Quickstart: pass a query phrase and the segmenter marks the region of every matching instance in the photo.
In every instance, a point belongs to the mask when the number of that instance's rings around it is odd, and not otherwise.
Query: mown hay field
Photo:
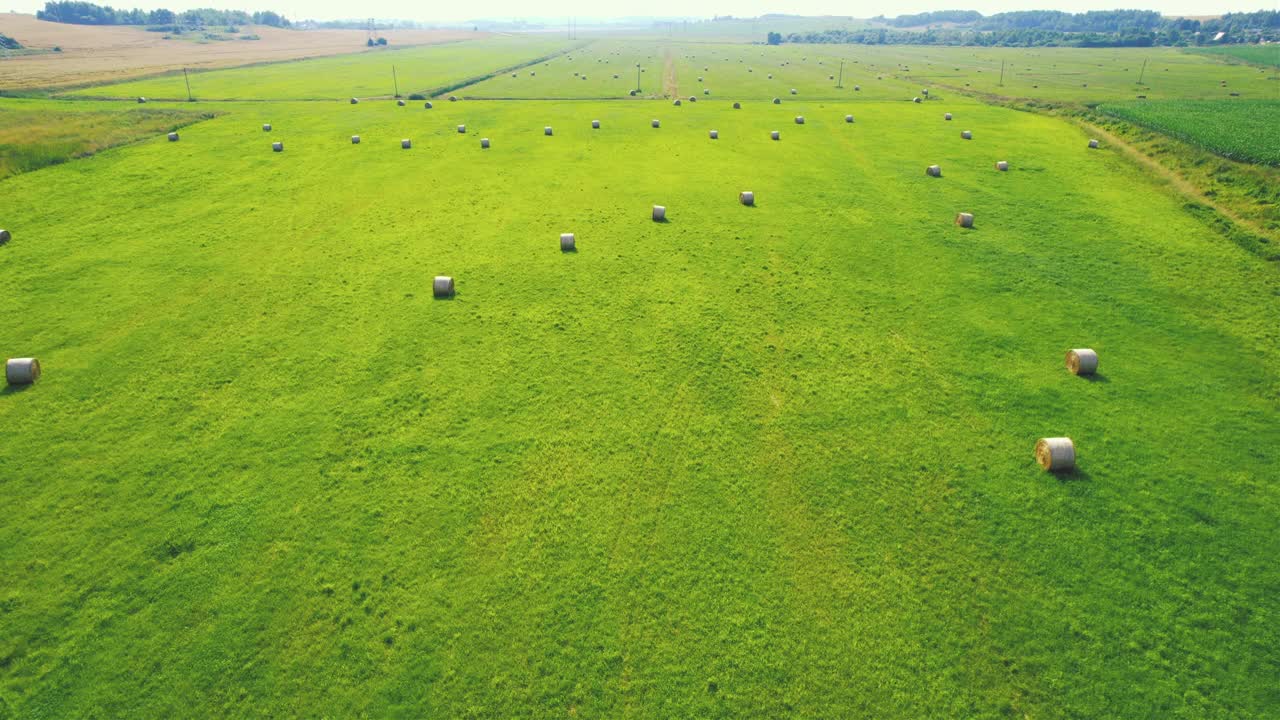
[[[0,392],[0,506],[0,708],[15,716],[810,717],[1264,717],[1275,714],[1280,486],[1280,280],[1274,266],[1230,243],[1155,181],[1066,121],[947,96],[925,103],[799,97],[774,107],[764,91],[734,111],[729,96],[672,107],[668,101],[468,101],[399,107],[392,102],[219,102],[218,117],[151,140],[0,181],[0,223],[14,238],[0,249],[3,353],[44,363],[37,385]],[[1050,476],[1032,458],[1038,437],[1074,438],[1078,471]],[[1063,368],[1064,352],[1081,346],[1100,353],[1100,373],[1087,380]],[[357,94],[330,76],[302,79],[327,97]],[[433,299],[434,276],[454,277],[456,297]],[[7,100],[4,107],[55,111],[61,102]],[[577,252],[560,252],[563,232],[575,233]],[[650,221],[652,205],[666,206],[668,223]]]

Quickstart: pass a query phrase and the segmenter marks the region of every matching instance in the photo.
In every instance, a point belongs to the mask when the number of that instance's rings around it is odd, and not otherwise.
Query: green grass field
[[[1270,101],[1219,100],[1215,101],[1183,101],[1137,102],[1101,106],[1103,112],[1159,131],[1232,159],[1280,166],[1280,135],[1276,124],[1280,116],[1280,100]]]
[[[1259,65],[1267,65],[1280,68],[1280,45],[1272,44],[1270,45],[1234,45],[1209,48],[1197,48],[1196,52],[1210,54],[1223,55]]]
[[[402,95],[427,91],[550,55],[574,47],[575,43],[552,38],[528,37],[499,37],[494,39],[417,47],[195,73],[190,74],[192,95],[201,100],[263,100],[272,99],[345,100],[350,97],[393,96],[393,65]],[[179,73],[112,85],[84,88],[68,94],[73,97],[110,98],[130,98],[141,96],[153,99],[186,100],[187,92],[184,76]]]
[[[920,106],[902,100],[915,82],[902,76],[860,96],[822,95],[828,61],[792,59],[778,75],[803,91],[775,107],[722,46],[671,54],[681,94],[698,62],[725,92],[696,103],[570,99],[646,49],[623,41],[550,61],[545,102],[473,101],[401,108],[390,102],[227,102],[172,144],[162,136],[0,181],[0,224],[14,235],[0,250],[0,352],[40,358],[45,374],[35,386],[0,390],[0,507],[0,717],[30,717],[1267,718],[1280,712],[1280,564],[1280,324],[1277,266],[1234,245],[1159,183],[1061,118],[982,104],[946,91]],[[1055,477],[1032,461],[1037,437],[1073,437],[1080,469]],[[356,94],[311,62],[278,66],[319,96]],[[1063,369],[1063,352],[1083,345],[1101,353],[1100,375],[1085,380]],[[67,101],[0,100],[4,112],[58,113]],[[432,299],[433,275],[456,277],[456,297]],[[576,232],[578,252],[560,253],[559,233]],[[952,224],[959,211],[975,213],[971,231]],[[669,223],[651,222],[651,205],[666,205]]]

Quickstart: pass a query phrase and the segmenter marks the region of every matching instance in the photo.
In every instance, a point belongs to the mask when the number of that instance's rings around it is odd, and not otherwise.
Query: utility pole
[[[842,58],[841,62],[839,74],[839,78],[837,88],[843,88],[842,80],[843,78],[843,73],[844,61]]]
[[[1140,86],[1142,84],[1146,66],[1149,59],[1144,59],[1138,82]]]
[[[636,89],[637,94],[641,91],[641,67],[640,63],[636,63],[637,74]]]
[[[400,94],[398,90],[398,80],[395,67],[393,64],[392,68],[393,72],[394,97],[397,99],[400,98]]]
[[[1001,73],[999,85],[1003,88],[1003,82],[1005,71],[1005,61],[1002,60]]]
[[[186,85],[188,96],[188,102],[193,102],[193,99],[190,87],[189,78],[187,68],[184,67],[184,78]]]

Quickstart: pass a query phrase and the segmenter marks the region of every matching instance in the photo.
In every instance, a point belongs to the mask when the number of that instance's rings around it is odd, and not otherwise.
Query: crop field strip
[[[1280,98],[1272,100],[1204,100],[1111,104],[1100,106],[1105,113],[1166,134],[1235,160],[1280,166],[1280,131],[1276,130],[1280,117]]]
[[[444,715],[530,711],[681,716],[756,712],[824,717],[852,710],[907,717],[1013,712],[1049,716],[1191,709],[1244,715],[1266,707],[1266,690],[1238,668],[1265,661],[1277,629],[1238,610],[1266,605],[1277,493],[1259,481],[1278,460],[1274,401],[1254,390],[1276,380],[1275,273],[1214,236],[1145,178],[1063,122],[959,100],[772,104],[762,99],[689,103],[413,103],[226,105],[226,115],[143,144],[6,181],[10,272],[0,282],[15,317],[0,338],[44,358],[46,375],[34,389],[0,396],[0,414],[20,411],[3,461],[14,522],[0,529],[0,568],[27,592],[6,598],[6,689],[15,704],[65,715],[176,712],[194,699],[229,711],[322,705],[342,715],[413,709]],[[1035,436],[1063,432],[1079,440],[1082,470],[1069,482],[1049,482],[1030,462]],[[1224,635],[1244,642],[1195,697],[1172,671],[1214,653]],[[1102,377],[1085,381],[1062,370],[1062,351],[1086,341],[1103,352]],[[158,663],[177,686],[174,694],[127,692]],[[65,648],[92,659],[36,679],[37,663]],[[83,204],[78,214],[47,212],[50,185]],[[1236,485],[1209,493],[1180,478],[1216,477],[1226,465]],[[79,614],[77,588],[97,579],[96,618]],[[430,276],[455,276],[455,299],[432,301]],[[89,540],[58,527],[98,529],[93,565],[78,563]],[[86,422],[108,431],[112,447],[93,446]],[[576,233],[578,253],[560,252],[561,232]],[[648,220],[652,204],[668,206],[668,224]],[[958,211],[976,214],[972,231],[952,224]],[[304,689],[288,681],[287,675],[327,677]]]

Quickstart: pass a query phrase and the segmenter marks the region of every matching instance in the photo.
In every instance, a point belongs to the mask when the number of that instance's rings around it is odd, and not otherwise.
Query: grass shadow
[[[1104,374],[1094,372],[1096,373],[1085,375],[1079,375],[1078,377],[1092,383],[1100,383],[1105,384],[1110,382],[1109,378]]]
[[[1064,471],[1056,471],[1051,473],[1055,479],[1062,483],[1084,482],[1091,480],[1091,476],[1085,471],[1076,466],[1071,469]]]
[[[0,396],[6,396],[21,393],[26,391],[33,387],[34,383],[27,383],[29,384],[11,385],[7,385],[2,389],[0,389]]]

